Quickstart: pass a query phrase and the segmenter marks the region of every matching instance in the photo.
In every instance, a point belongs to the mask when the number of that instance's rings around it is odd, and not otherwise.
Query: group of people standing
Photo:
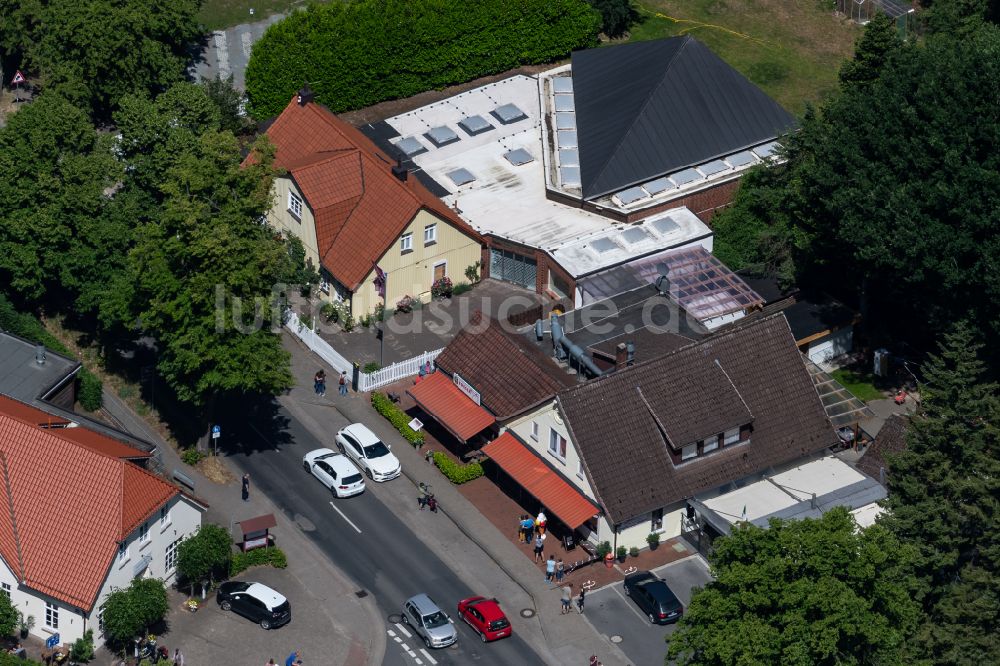
[[[322,397],[326,395],[326,372],[321,368],[314,376],[314,391],[316,395]],[[346,396],[348,393],[347,377],[346,372],[342,372],[338,380],[338,391],[340,396]]]

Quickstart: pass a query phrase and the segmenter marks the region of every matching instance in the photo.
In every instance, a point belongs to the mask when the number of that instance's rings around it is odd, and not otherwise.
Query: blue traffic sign
[[[60,643],[60,637],[59,633],[55,633],[46,639],[45,646],[50,649],[53,648]]]
[[[219,425],[214,425],[212,428],[212,433],[221,433],[221,426]]]

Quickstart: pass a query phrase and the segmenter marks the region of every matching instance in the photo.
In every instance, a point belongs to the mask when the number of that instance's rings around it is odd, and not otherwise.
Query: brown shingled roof
[[[390,172],[393,161],[358,130],[337,117],[324,107],[311,101],[300,106],[295,96],[265,132],[276,147],[275,166],[288,172],[300,189],[314,215],[321,264],[341,283],[354,291],[372,270],[375,263],[396,241],[399,236],[420,210],[427,210],[478,242],[482,242],[481,236],[414,177],[402,182]]]
[[[477,312],[466,327],[453,339],[435,360],[436,365],[450,374],[458,374],[480,392],[482,405],[488,409],[500,420],[511,418],[554,397],[559,391],[576,383],[571,376],[561,369],[543,351],[521,336],[504,330],[502,326],[488,316]]]
[[[598,497],[611,521],[615,524],[773,466],[834,445],[837,439],[783,315],[779,314],[727,330],[662,357],[647,361],[562,392],[557,399]],[[658,420],[668,433],[705,430],[719,434],[742,416],[732,396],[737,395],[752,418],[752,430],[749,443],[730,446],[678,465],[672,463]],[[721,385],[722,370],[734,389],[715,394],[713,388]]]
[[[906,416],[899,415],[892,415],[886,421],[873,442],[856,465],[858,469],[881,483],[886,481],[882,474],[882,468],[887,475],[890,467],[886,456],[897,455],[906,450],[906,436],[909,420]]]

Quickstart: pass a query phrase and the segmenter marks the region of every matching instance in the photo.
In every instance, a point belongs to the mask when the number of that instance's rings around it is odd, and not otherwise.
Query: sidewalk
[[[196,469],[182,463],[177,452],[159,437],[152,428],[136,415],[114,393],[104,390],[104,407],[128,432],[157,444],[165,472],[168,476],[177,468],[195,481],[194,495],[211,505],[202,520],[228,527],[235,537],[239,535],[238,521],[271,512],[278,522],[274,531],[279,545],[288,555],[289,566],[285,571],[293,576],[329,621],[329,631],[310,633],[308,641],[288,648],[302,647],[308,654],[321,655],[323,663],[351,666],[382,664],[386,646],[385,634],[381,629],[383,622],[372,598],[360,599],[355,596],[355,587],[303,533],[297,525],[273,505],[263,493],[251,492],[249,502],[242,502],[238,480],[241,475],[225,457],[221,458],[233,474],[234,481],[222,486],[207,479]],[[190,664],[207,663],[205,656],[187,655]],[[229,656],[235,658],[240,655],[231,652]],[[287,626],[294,629],[295,622]]]
[[[522,553],[515,542],[499,531],[452,485],[382,417],[371,408],[367,394],[352,393],[346,398],[335,395],[319,402],[305,380],[278,400],[318,436],[329,437],[329,429],[322,426],[333,408],[352,422],[363,422],[391,447],[402,463],[403,473],[410,483],[386,484],[379,497],[401,517],[421,522],[413,532],[450,565],[451,571],[478,592],[500,598],[517,632],[532,646],[547,663],[574,666],[589,663],[590,655],[596,655],[607,666],[630,663],[622,651],[603,636],[598,635],[582,615],[560,613],[560,588],[549,586],[535,564]],[[283,344],[292,354],[292,373],[297,378],[310,378],[324,363],[286,333]],[[416,511],[416,485],[418,481],[431,482],[440,507],[438,514]]]

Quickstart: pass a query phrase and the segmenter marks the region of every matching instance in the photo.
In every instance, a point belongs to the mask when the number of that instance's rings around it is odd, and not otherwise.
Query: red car
[[[496,599],[490,599],[480,596],[475,596],[460,601],[458,605],[458,615],[477,632],[484,643],[512,635],[512,628],[507,618],[501,609]]]

